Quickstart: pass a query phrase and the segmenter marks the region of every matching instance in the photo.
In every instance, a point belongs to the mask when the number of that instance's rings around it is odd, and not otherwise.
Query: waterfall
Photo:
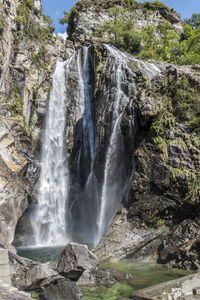
[[[94,128],[92,112],[92,105],[91,100],[93,97],[93,91],[90,73],[91,73],[91,70],[89,60],[89,51],[88,47],[84,47],[83,50],[83,55],[84,59],[83,66],[83,72],[84,92],[85,108],[83,116],[83,134],[84,152],[87,157],[89,152],[91,167],[92,169],[92,165],[94,157]]]
[[[93,243],[97,230],[96,225],[98,206],[98,182],[93,169],[94,160],[95,132],[95,118],[94,111],[95,113],[94,100],[94,74],[92,64],[92,58],[91,49],[88,47],[84,47],[79,49],[73,62],[73,68],[77,81],[79,86],[77,90],[76,97],[81,104],[81,114],[79,119],[76,124],[76,129],[74,132],[74,143],[72,153],[70,180],[69,205],[69,216],[67,222],[68,223],[67,227],[70,228],[71,239],[78,242],[85,243],[93,247]]]
[[[107,123],[105,136],[107,140],[104,154],[95,152],[95,105],[94,101],[95,81],[95,74],[93,68],[92,52],[89,47],[80,48],[67,62],[57,62],[49,101],[41,160],[41,172],[38,184],[38,204],[34,216],[34,226],[36,245],[46,245],[65,244],[69,240],[88,244],[92,249],[96,246],[112,221],[130,184],[131,171],[126,170],[124,141],[121,132],[121,122],[124,116],[125,108],[133,109],[132,103],[137,93],[134,72],[129,66],[130,61],[137,63],[138,69],[150,79],[159,72],[155,65],[137,60],[130,56],[109,45],[104,45],[109,55],[102,70],[106,80],[107,68],[112,77],[108,85],[107,95],[104,109],[109,111],[105,113]],[[68,170],[66,141],[74,136],[73,148],[71,152],[70,167],[70,174]],[[130,98],[126,83],[131,74],[130,84],[132,93]],[[65,133],[67,125],[71,130],[69,136]],[[133,111],[129,121],[134,122]],[[71,119],[66,119],[67,112]]]
[[[107,149],[106,156],[104,172],[104,177],[101,196],[100,207],[98,219],[98,233],[96,243],[100,241],[102,235],[103,235],[110,224],[119,207],[122,200],[124,190],[123,189],[124,181],[123,174],[124,176],[123,167],[123,153],[121,137],[121,132],[120,125],[122,114],[124,112],[120,112],[120,107],[121,101],[123,97],[128,101],[127,97],[124,93],[121,87],[122,80],[123,76],[123,72],[122,70],[124,61],[114,49],[110,46],[106,45],[107,50],[115,57],[115,61],[113,73],[115,73],[116,89],[114,100],[114,110],[112,120],[112,129],[109,144]]]
[[[137,63],[140,70],[149,80],[161,71],[153,64],[146,62],[140,61],[127,54],[124,53],[112,46],[105,44],[106,49],[115,60],[113,74],[115,74],[116,90],[114,100],[114,110],[112,120],[112,129],[106,155],[103,184],[102,189],[98,221],[98,234],[96,240],[97,245],[102,236],[106,231],[118,209],[125,193],[127,189],[128,180],[125,176],[123,161],[124,155],[122,145],[120,124],[123,113],[123,109],[120,110],[120,106],[122,99],[129,103],[129,99],[124,93],[122,87],[122,80],[126,69],[131,75],[133,72],[129,67],[129,62],[132,61]],[[132,82],[135,95],[137,92],[136,85]],[[134,176],[130,175],[131,179]]]
[[[67,157],[65,140],[66,122],[66,104],[65,69],[67,69],[71,60],[64,62],[57,61],[56,68],[53,77],[53,82],[49,101],[49,105],[47,114],[44,138],[42,150],[41,163],[41,172],[38,184],[38,203],[34,218],[34,225],[36,245],[46,245],[65,244],[67,240],[65,232],[65,204],[68,192],[68,166],[66,157]]]

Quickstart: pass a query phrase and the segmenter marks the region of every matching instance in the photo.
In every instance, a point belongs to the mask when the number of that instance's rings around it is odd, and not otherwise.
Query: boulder
[[[74,281],[78,280],[85,270],[96,269],[98,265],[98,260],[96,256],[90,251],[89,251],[87,246],[75,243],[71,243],[66,246],[66,247],[61,254],[58,260],[58,262],[55,269],[56,269],[58,273],[65,277]]]
[[[53,270],[49,263],[44,263],[46,264],[40,264],[34,267],[27,271],[26,276],[26,285],[27,287],[36,286],[40,284],[43,279],[53,276],[57,276],[58,274],[57,272]]]
[[[45,300],[80,300],[80,299],[82,295],[78,289],[75,283],[69,280],[70,279],[64,279],[66,280],[58,281],[55,285],[51,285],[45,288],[44,293]]]

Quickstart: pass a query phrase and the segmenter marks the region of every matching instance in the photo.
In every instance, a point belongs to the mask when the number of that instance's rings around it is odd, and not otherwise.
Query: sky
[[[61,33],[65,32],[66,26],[58,23],[58,20],[63,17],[63,11],[69,11],[73,5],[78,1],[74,0],[42,0],[43,8],[43,12],[51,17],[54,21],[54,25],[56,28],[56,33],[61,32]],[[163,2],[168,6],[174,8],[177,12],[181,14],[182,19],[185,18],[190,17],[194,13],[200,13],[200,0],[165,0],[161,1]],[[143,2],[143,0],[139,0],[139,2]],[[111,1],[113,0],[109,0],[107,1]],[[152,1],[154,0],[149,0]]]

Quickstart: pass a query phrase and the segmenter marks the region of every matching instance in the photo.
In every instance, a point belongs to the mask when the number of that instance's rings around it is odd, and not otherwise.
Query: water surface
[[[109,300],[115,300],[119,297],[130,297],[131,293],[134,291],[167,281],[176,279],[192,273],[187,271],[178,269],[168,269],[164,266],[153,263],[146,263],[136,262],[132,260],[124,260],[116,262],[106,262],[100,265],[102,269],[110,269],[118,271],[118,275],[119,281],[109,287],[102,286],[86,288],[87,287],[81,288],[84,295],[83,300],[102,300],[100,299]],[[127,279],[123,279],[126,277],[122,275],[120,280],[120,274],[127,274]]]
[[[33,260],[37,262],[45,263],[46,262],[53,261],[57,260],[57,259],[65,247],[66,246],[61,246],[57,247],[26,247],[22,248],[22,247],[17,249],[17,254],[20,256]]]

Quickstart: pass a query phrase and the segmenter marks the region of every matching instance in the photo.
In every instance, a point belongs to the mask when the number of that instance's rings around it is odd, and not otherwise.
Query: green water
[[[41,248],[33,247],[29,247],[19,248],[17,249],[17,253],[18,255],[35,261],[43,263],[57,260],[58,257],[62,251],[65,247],[63,246],[61,247],[39,247]]]
[[[117,271],[116,275],[119,280],[119,282],[108,287],[85,287],[81,289],[84,295],[83,300],[102,300],[100,299],[109,300],[115,300],[119,297],[130,297],[132,292],[150,286],[167,281],[182,277],[190,273],[187,271],[176,269],[168,269],[160,265],[155,264],[151,263],[138,263],[134,261],[130,260],[124,260],[117,262],[107,262],[101,265],[101,268],[106,269],[111,269]],[[120,280],[120,274],[129,274],[128,278],[132,276],[132,278],[122,279]],[[121,276],[123,278],[126,276]]]
[[[108,269],[117,271],[111,275],[118,281],[114,284],[109,286],[86,287],[82,287],[81,290],[84,295],[83,300],[115,300],[119,297],[129,297],[133,291],[137,290],[160,283],[178,278],[190,274],[190,272],[182,270],[176,269],[168,269],[160,265],[155,264],[151,263],[146,263],[136,262],[132,260],[125,260],[121,261],[116,261],[118,262],[111,261],[103,263],[99,266],[103,269]],[[64,247],[51,247],[37,248],[33,247],[31,248],[21,248],[17,250],[18,255],[43,263],[45,262],[58,260],[57,259]]]

